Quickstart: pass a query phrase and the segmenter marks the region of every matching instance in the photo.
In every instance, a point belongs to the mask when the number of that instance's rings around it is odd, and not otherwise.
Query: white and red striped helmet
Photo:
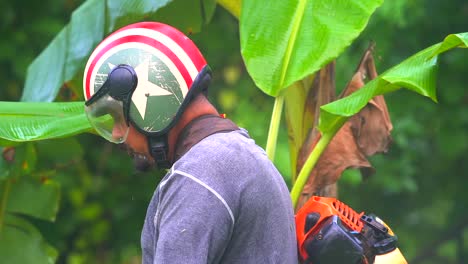
[[[83,85],[88,117],[97,118],[99,112],[105,111],[107,102],[118,102],[121,106],[124,120],[127,124],[131,123],[142,132],[149,135],[161,135],[166,133],[175,123],[189,101],[197,92],[206,89],[211,79],[211,72],[203,56],[193,42],[180,31],[168,25],[155,22],[141,22],[126,26],[116,31],[103,40],[96,48],[89,58],[84,72]],[[105,133],[113,133],[108,130],[113,128],[104,128],[104,134],[101,133],[102,129],[101,124],[93,119],[92,123],[98,132],[112,142],[122,142]],[[111,72],[116,72],[116,68],[125,69],[121,72],[130,73],[134,80],[127,83],[116,73],[112,75],[115,80],[111,80]],[[103,96],[109,97],[98,104],[94,104]],[[112,89],[120,89],[115,97],[112,93]],[[97,93],[102,87],[106,87],[102,92]],[[123,121],[114,120],[113,126],[117,123]],[[107,106],[110,110],[116,107],[114,106]],[[120,86],[124,86],[123,94]]]

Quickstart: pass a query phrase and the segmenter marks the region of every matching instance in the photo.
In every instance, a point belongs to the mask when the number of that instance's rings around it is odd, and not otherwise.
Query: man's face
[[[154,160],[149,153],[147,138],[143,134],[138,131],[131,125],[126,139],[122,146],[134,160],[134,165],[137,170],[142,171],[147,171],[154,166],[155,163]],[[119,134],[126,133],[120,130],[117,126],[113,128],[112,135],[116,137],[122,136]]]

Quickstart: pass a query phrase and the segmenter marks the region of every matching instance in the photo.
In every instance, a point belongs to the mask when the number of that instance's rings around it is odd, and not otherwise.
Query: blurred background
[[[347,170],[339,182],[339,198],[358,211],[373,212],[386,221],[398,235],[400,248],[410,263],[467,263],[468,253],[468,185],[466,179],[468,175],[468,105],[468,51],[459,49],[443,54],[440,58],[440,67],[438,75],[438,104],[404,89],[385,96],[393,124],[393,142],[387,154],[374,156],[370,160],[377,173],[364,181],[357,170]],[[59,251],[58,263],[140,263],[140,234],[147,205],[163,172],[135,173],[131,161],[123,151],[94,135],[85,134],[72,138],[39,142],[38,169],[49,173],[61,186],[60,210],[54,223],[32,219],[46,240]],[[367,28],[337,61],[336,81],[339,92],[352,76],[361,56],[371,40],[376,43],[375,55],[377,70],[382,72],[420,50],[441,41],[448,34],[468,31],[468,2],[464,0],[441,1],[433,0],[392,0],[384,3],[372,17]],[[231,119],[247,130],[260,146],[265,147],[273,100],[256,88],[245,69],[240,54],[238,24],[235,18],[218,6],[213,19],[200,33],[191,36],[214,70],[214,82],[210,91],[210,100]],[[84,1],[80,0],[50,0],[34,1],[0,1],[0,101],[18,101],[22,93],[27,67],[70,19],[71,13]],[[286,129],[282,127],[275,163],[289,184],[290,174]]]

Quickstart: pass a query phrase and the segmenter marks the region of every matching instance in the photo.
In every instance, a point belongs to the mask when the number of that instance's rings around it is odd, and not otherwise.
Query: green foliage
[[[34,261],[40,261],[37,263],[53,263],[57,256],[57,252],[45,242],[41,235],[34,226],[24,219],[15,215],[18,214],[53,221],[58,210],[60,191],[58,186],[55,182],[32,178],[26,176],[36,170],[37,158],[36,150],[32,143],[28,143],[15,148],[1,149],[7,158],[2,159],[3,166],[8,173],[6,177],[0,184],[0,254],[4,260],[10,263],[28,263]],[[25,255],[23,250],[27,250]]]
[[[12,193],[8,198],[6,210],[9,212],[28,215],[36,218],[54,221],[59,208],[60,187],[56,182],[44,179],[43,182],[39,179],[33,179],[28,177],[12,185],[10,192]]]
[[[64,28],[57,36],[54,40],[28,68],[28,72],[26,80],[25,87],[21,100],[24,101],[53,101],[58,92],[58,90],[64,82],[64,67],[53,67],[56,66],[64,66],[66,61],[66,55],[65,48],[67,44],[66,40],[66,36],[68,36],[67,28]],[[63,51],[59,53],[55,51],[58,50]],[[54,68],[54,71],[50,71],[50,68]]]
[[[0,67],[2,67],[2,72],[0,72],[0,82],[2,86],[0,90],[0,97],[4,100],[12,100],[16,101],[20,98],[28,66],[35,57],[40,53],[63,26],[65,21],[69,19],[69,15],[81,0],[70,0],[65,2],[56,0],[44,0],[42,1],[2,1],[0,4],[0,29],[3,41],[0,42]]]
[[[55,263],[57,256],[57,252],[45,242],[40,233],[33,225],[21,218],[11,215],[7,215],[0,241],[0,256],[2,256],[2,262],[9,263]]]
[[[90,52],[106,34],[105,27],[106,20],[105,11],[105,7],[106,1],[90,0],[85,2],[81,5],[72,13],[68,26],[63,30],[67,30],[68,35],[62,39],[68,39],[63,48],[63,54],[66,58],[64,67],[60,67],[63,72],[63,80],[56,86],[52,85],[49,89],[56,89],[60,88],[64,81],[68,81],[67,86],[70,87],[75,95],[81,95],[81,76],[76,76],[78,72],[82,72],[84,68],[84,63],[87,59]],[[53,99],[56,97],[56,92],[43,92]],[[32,85],[31,91],[41,86]],[[60,54],[58,51],[48,48],[53,52]],[[35,63],[42,64],[37,58]],[[25,98],[25,92],[22,97]]]
[[[279,1],[272,4],[267,0],[262,1],[254,0],[243,0],[242,5],[240,23],[240,30],[241,50],[247,69],[258,87],[271,96],[277,96],[281,91],[296,81],[300,80],[313,73],[338,56],[360,33],[364,28],[373,12],[383,1],[361,1],[338,0],[330,1],[299,0],[293,1]]]
[[[17,102],[0,102],[0,116],[3,122],[0,125],[0,142],[3,145],[10,145],[16,141],[26,141],[41,140],[75,135],[79,133],[87,132],[91,132],[91,126],[85,115],[84,110],[83,102],[67,103],[51,103]]]
[[[432,56],[436,56],[451,49],[456,47],[467,48],[468,46],[468,33],[462,33],[458,34],[455,34],[449,35],[439,47],[432,55]]]

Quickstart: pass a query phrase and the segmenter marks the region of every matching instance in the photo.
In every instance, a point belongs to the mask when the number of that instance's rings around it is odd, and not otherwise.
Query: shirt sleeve
[[[154,255],[154,263],[219,263],[230,239],[234,223],[234,219],[231,210],[220,194],[206,184],[191,175],[183,173],[174,173],[162,189],[158,210],[155,216],[155,223],[157,231],[157,238]]]

